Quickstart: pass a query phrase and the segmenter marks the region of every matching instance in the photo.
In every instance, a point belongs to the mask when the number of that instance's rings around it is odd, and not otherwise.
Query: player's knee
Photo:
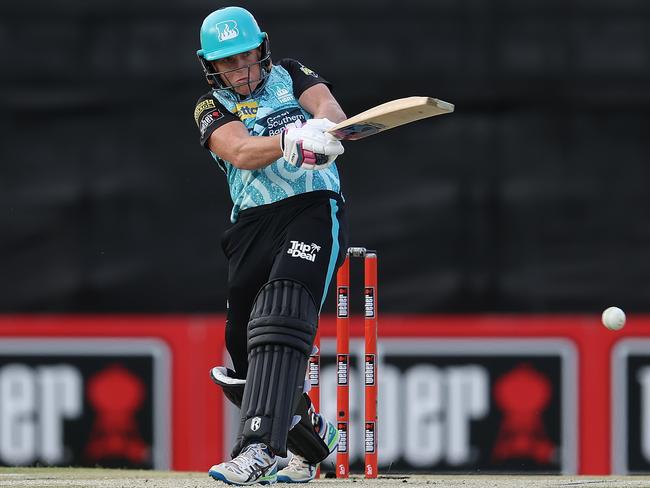
[[[306,356],[310,354],[318,322],[318,308],[309,290],[299,282],[291,280],[280,279],[266,283],[259,292],[255,300],[248,325],[248,350],[265,345],[284,345],[297,350]]]

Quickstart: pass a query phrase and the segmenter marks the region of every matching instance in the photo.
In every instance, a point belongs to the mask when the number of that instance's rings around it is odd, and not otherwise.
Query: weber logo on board
[[[321,391],[335,391],[340,373],[346,372],[351,394],[349,407],[350,471],[363,469],[363,456],[374,440],[381,467],[409,472],[482,470],[494,472],[513,471],[548,472],[571,474],[576,472],[576,383],[577,373],[575,351],[567,341],[548,339],[499,339],[488,344],[482,339],[453,339],[417,336],[411,339],[388,337],[382,338],[379,356],[366,355],[362,338],[352,339],[348,359],[349,371],[342,370],[333,340],[321,340]],[[363,416],[363,384],[379,383],[378,419],[373,432],[367,432]],[[335,419],[338,413],[337,400],[326,395],[321,401],[321,412]]]
[[[0,465],[96,466],[147,469],[169,469],[170,431],[169,415],[171,374],[168,367],[169,353],[164,345],[156,340],[124,339],[76,339],[3,338],[0,345]]]
[[[348,363],[349,359],[348,355],[344,354],[338,354],[337,357],[337,385],[348,385],[348,374],[349,370]]]
[[[364,437],[365,453],[374,453],[376,449],[375,422],[365,422],[365,433]]]
[[[338,445],[337,452],[341,452],[343,453],[348,452],[348,426],[347,422],[337,422],[337,428],[339,432],[339,440]]]
[[[365,385],[375,385],[375,354],[365,354],[365,372],[364,377]]]
[[[375,289],[372,287],[366,287],[364,290],[364,314],[365,318],[375,318]]]
[[[338,287],[337,296],[337,317],[341,318],[345,318],[349,317],[349,306],[348,295],[349,291],[348,287]]]
[[[309,379],[311,387],[316,387],[320,385],[320,358],[317,356],[310,356],[309,361]]]

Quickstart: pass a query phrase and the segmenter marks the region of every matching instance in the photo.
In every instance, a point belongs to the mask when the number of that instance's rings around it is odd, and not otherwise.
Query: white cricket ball
[[[610,307],[603,311],[602,316],[602,322],[605,327],[610,330],[620,330],[625,324],[626,320],[626,316],[622,309],[615,307]]]

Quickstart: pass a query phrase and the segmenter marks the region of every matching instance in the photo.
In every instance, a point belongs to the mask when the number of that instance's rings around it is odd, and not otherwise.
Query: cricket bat
[[[359,140],[386,130],[429,117],[454,112],[453,104],[435,98],[414,96],[390,101],[377,106],[356,115],[338,124],[327,131],[339,140]]]

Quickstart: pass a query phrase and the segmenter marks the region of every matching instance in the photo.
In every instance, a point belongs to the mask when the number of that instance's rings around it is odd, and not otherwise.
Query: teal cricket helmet
[[[234,6],[219,9],[211,13],[204,19],[200,31],[200,38],[201,48],[196,53],[203,67],[208,82],[211,86],[226,89],[233,88],[226,85],[210,62],[252,50],[261,46],[262,50],[259,63],[261,68],[262,80],[267,76],[271,65],[269,44],[267,34],[261,30],[252,14],[244,8]]]

